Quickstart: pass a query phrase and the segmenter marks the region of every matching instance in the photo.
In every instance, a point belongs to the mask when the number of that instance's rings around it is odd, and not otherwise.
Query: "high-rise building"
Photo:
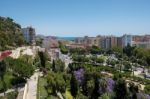
[[[122,47],[120,48],[124,47],[122,45],[122,37],[117,37],[117,47]]]
[[[111,36],[106,36],[108,37],[103,36],[101,39],[101,48],[107,49],[110,48],[117,46],[117,37]]]
[[[113,36],[111,36],[110,39],[111,46],[109,47],[113,48],[111,47],[116,47],[117,45],[117,37]]]
[[[122,36],[122,46],[124,47],[128,45],[128,43],[131,47],[132,45],[132,35],[128,35],[126,34]]]
[[[30,27],[26,27],[28,28],[22,28],[22,32],[25,39],[27,43],[34,45],[35,45],[35,37],[36,33],[34,28]]]
[[[108,49],[114,47],[120,47],[122,48],[128,45],[129,44],[131,46],[136,46],[144,48],[150,48],[150,35],[140,35],[142,36],[136,35],[128,35],[126,34],[120,37],[112,36],[100,36],[100,35],[96,37],[90,37],[86,36],[82,38],[77,38],[75,41],[76,44],[81,44],[86,47],[93,46],[93,45],[98,46],[101,48]]]
[[[110,37],[106,37],[104,40],[104,44],[105,42],[104,46],[105,44],[104,48],[107,49],[111,47],[111,38]]]
[[[92,45],[99,46],[100,44],[100,37],[90,37],[86,36],[82,38],[76,38],[75,43],[79,44],[83,44],[85,47],[94,46]]]

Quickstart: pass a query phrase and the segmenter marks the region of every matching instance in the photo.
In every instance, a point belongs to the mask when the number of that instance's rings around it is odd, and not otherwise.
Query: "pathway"
[[[27,88],[26,99],[36,99],[37,91],[37,86],[38,80],[39,72],[35,72],[30,78],[27,83]]]

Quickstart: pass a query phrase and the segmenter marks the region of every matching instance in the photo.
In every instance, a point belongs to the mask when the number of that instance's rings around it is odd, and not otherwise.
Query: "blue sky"
[[[22,25],[22,27],[31,26],[35,27],[38,34],[50,35],[61,36],[82,36],[86,35],[90,36],[103,35],[114,35],[119,36],[125,33],[134,34],[150,34],[150,0],[0,0],[0,16],[7,16],[12,18],[18,23]]]

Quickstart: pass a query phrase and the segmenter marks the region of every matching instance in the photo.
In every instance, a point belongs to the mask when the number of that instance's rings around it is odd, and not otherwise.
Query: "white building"
[[[128,45],[128,44],[132,46],[132,35],[128,35],[126,34],[122,36],[122,46],[124,47]]]

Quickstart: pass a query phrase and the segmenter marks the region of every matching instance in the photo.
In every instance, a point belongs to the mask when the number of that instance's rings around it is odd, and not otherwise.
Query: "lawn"
[[[73,99],[73,98],[69,90],[67,88],[65,95],[66,95],[66,99]]]
[[[38,93],[37,91],[38,95],[37,93],[37,99],[45,99],[48,95],[46,90],[45,87],[47,84],[47,82],[45,78],[39,77],[38,84],[38,91],[37,89]]]

